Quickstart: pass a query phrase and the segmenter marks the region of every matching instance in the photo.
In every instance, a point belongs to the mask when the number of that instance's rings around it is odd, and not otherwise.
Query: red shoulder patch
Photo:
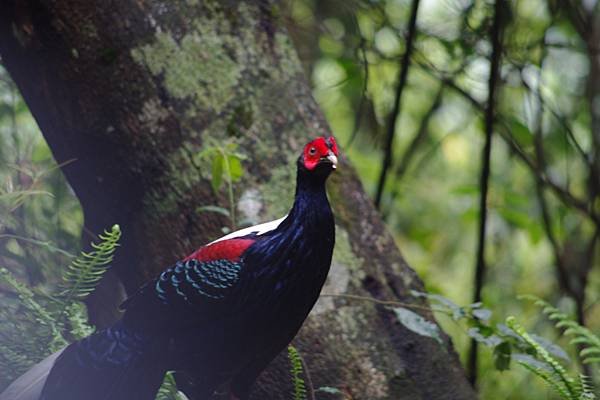
[[[255,240],[249,239],[237,239],[232,239],[220,241],[202,247],[197,250],[184,259],[183,261],[187,261],[191,259],[195,259],[199,261],[207,261],[225,259],[233,261],[237,261],[243,252],[255,242]]]

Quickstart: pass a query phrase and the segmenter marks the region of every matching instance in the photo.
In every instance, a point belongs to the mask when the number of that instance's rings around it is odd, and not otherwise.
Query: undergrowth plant
[[[303,378],[304,370],[302,360],[300,355],[297,349],[293,345],[289,345],[287,351],[288,349],[288,357],[290,361],[291,366],[290,371],[293,387],[293,400],[306,400],[307,392],[305,382]]]
[[[175,379],[172,370],[166,373],[163,383],[159,389],[158,394],[157,392],[156,400],[186,400],[187,398],[182,393],[178,391]]]
[[[288,358],[290,362],[290,374],[293,387],[292,398],[294,400],[315,400],[318,398],[317,393],[321,393],[335,396],[340,399],[346,400],[347,396],[339,389],[331,386],[322,386],[317,388],[313,387],[312,381],[310,377],[310,373],[305,363],[303,358],[297,348],[290,344],[287,349],[288,351]],[[330,396],[326,398],[332,398]]]
[[[22,283],[5,268],[0,268],[0,283],[6,286],[16,295],[16,299],[0,309],[0,318],[4,322],[0,326],[0,368],[3,372],[0,377],[0,387],[4,387],[34,364],[73,341],[80,339],[92,333],[94,329],[87,321],[87,314],[83,301],[95,288],[112,259],[121,235],[120,226],[114,225],[110,230],[99,236],[100,240],[97,244],[92,243],[93,251],[83,252],[65,269],[58,293],[48,294],[38,288],[31,288]]]
[[[92,251],[83,252],[69,264],[63,273],[62,280],[56,293],[48,294],[35,288],[31,288],[18,281],[6,268],[0,268],[0,283],[9,287],[17,295],[17,300],[8,306],[0,309],[0,319],[4,322],[0,326],[0,372],[0,391],[36,363],[74,341],[92,334],[95,329],[88,321],[86,309],[83,300],[93,292],[112,261],[121,236],[121,231],[118,225],[114,225],[111,229],[99,235],[99,243],[91,243]],[[157,400],[183,400],[186,398],[178,391],[173,374],[168,372],[157,395]]]
[[[573,400],[583,400],[596,398],[587,377],[581,374],[575,378],[571,376],[563,365],[519,324],[514,317],[511,316],[506,319],[507,326],[511,329],[530,347],[529,352],[530,357],[523,356],[517,359],[518,363],[539,377],[564,399]]]
[[[564,400],[592,400],[597,398],[598,387],[594,387],[593,379],[580,373],[574,374],[568,371],[576,368],[566,351],[558,345],[540,336],[526,331],[514,316],[509,316],[504,323],[493,323],[493,313],[479,302],[460,307],[451,300],[441,295],[412,291],[414,297],[427,299],[431,305],[382,300],[371,297],[346,294],[322,294],[321,297],[337,297],[349,300],[368,301],[390,309],[405,328],[417,334],[429,337],[444,346],[442,332],[438,326],[415,311],[419,310],[439,312],[457,322],[462,322],[468,325],[467,334],[473,339],[492,350],[496,369],[501,371],[509,369],[513,360],[540,378]],[[521,296],[520,299],[533,301],[564,335],[571,338],[569,344],[580,348],[579,355],[584,364],[600,364],[600,337],[547,302],[534,296]]]
[[[417,297],[427,298],[430,302],[433,310],[444,314],[456,321],[464,321],[469,325],[468,335],[493,351],[495,365],[498,370],[509,369],[512,360],[538,376],[563,399],[572,400],[591,400],[597,398],[590,377],[580,374],[572,376],[568,370],[573,369],[572,362],[563,348],[540,336],[527,332],[514,316],[508,316],[505,324],[492,322],[492,311],[482,307],[482,303],[476,303],[465,306],[459,306],[443,296],[418,292],[412,292]],[[521,299],[532,300],[565,336],[571,337],[570,345],[581,345],[580,357],[583,363],[600,363],[600,337],[578,323],[550,304],[534,296],[522,296]],[[393,308],[404,326],[418,334],[429,336],[438,341],[442,335],[437,326],[410,310],[411,304],[399,304]],[[565,367],[565,362],[569,367]]]
[[[233,230],[237,229],[239,223],[236,217],[236,203],[234,193],[234,184],[242,178],[244,172],[242,162],[245,156],[237,151],[238,147],[237,143],[230,142],[224,144],[218,143],[208,144],[195,158],[202,163],[210,163],[211,167],[210,178],[212,188],[215,194],[219,194],[224,184],[226,185],[227,195],[229,206],[226,208],[216,205],[206,205],[198,208],[197,212],[210,212],[219,214],[227,217],[230,223],[230,227],[223,227],[223,232],[227,233]]]

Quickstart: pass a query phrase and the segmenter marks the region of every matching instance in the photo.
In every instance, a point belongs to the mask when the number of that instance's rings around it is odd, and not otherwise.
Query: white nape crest
[[[231,239],[238,237],[241,237],[252,234],[261,235],[276,229],[287,216],[287,213],[285,216],[276,220],[271,221],[253,226],[241,229],[228,234],[207,244],[209,245],[221,241]]]

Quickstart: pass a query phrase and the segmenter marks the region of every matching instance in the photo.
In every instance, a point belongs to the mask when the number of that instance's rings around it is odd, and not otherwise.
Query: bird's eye
[[[309,154],[311,155],[315,155],[316,153],[316,149],[315,147],[311,147],[309,150]]]

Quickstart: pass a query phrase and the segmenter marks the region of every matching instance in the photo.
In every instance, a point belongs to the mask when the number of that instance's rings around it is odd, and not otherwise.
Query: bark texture
[[[122,226],[123,240],[112,270],[128,291],[208,240],[216,238],[227,221],[215,214],[196,212],[199,206],[215,204],[227,207],[227,196],[214,196],[209,183],[210,167],[196,155],[213,141],[236,141],[247,156],[244,179],[236,188],[236,198],[253,199],[237,203],[241,218],[265,220],[281,216],[292,204],[295,159],[302,145],[310,138],[329,133],[326,122],[311,95],[289,37],[278,21],[278,7],[266,1],[154,0],[4,0],[0,5],[0,55],[23,95],[59,163],[75,159],[62,169],[83,206],[87,231],[99,232],[116,222]],[[443,346],[429,338],[412,333],[397,322],[391,311],[372,303],[322,297],[295,342],[308,365],[314,387],[339,387],[349,399],[475,399],[447,337]],[[422,283],[406,264],[346,160],[330,180],[328,189],[336,217],[337,233],[333,267],[324,292],[353,294],[420,303],[410,295],[410,289],[423,290]],[[284,353],[262,375],[253,399],[290,399],[289,363]],[[112,305],[119,297],[109,284],[90,305],[93,318],[100,325],[112,318]],[[318,393],[318,399],[341,398],[337,395]]]

